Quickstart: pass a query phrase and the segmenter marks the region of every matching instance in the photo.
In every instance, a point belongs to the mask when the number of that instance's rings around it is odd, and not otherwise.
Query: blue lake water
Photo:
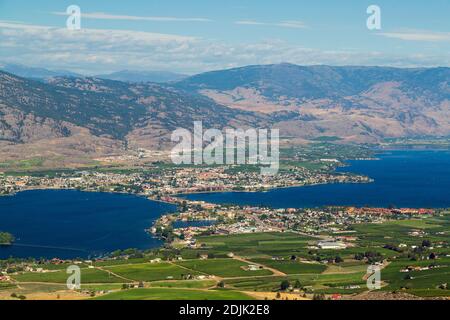
[[[287,208],[318,207],[328,205],[370,206],[385,207],[392,205],[399,207],[408,207],[417,208],[421,207],[432,208],[450,207],[450,151],[435,151],[431,150],[421,151],[388,151],[376,156],[381,160],[373,161],[349,161],[350,167],[338,168],[342,172],[351,172],[366,175],[376,180],[372,184],[335,184],[288,188],[256,193],[240,192],[197,194],[185,196],[185,198],[193,200],[202,200],[214,203],[224,203],[244,205],[260,205],[278,208]]]
[[[13,233],[18,240],[14,246],[0,247],[0,260],[11,256],[20,257],[56,257],[65,258],[86,257],[107,253],[117,249],[135,248],[144,249],[160,246],[161,242],[148,235],[144,229],[149,228],[158,217],[167,212],[175,211],[175,207],[167,204],[150,201],[144,198],[130,195],[103,193],[91,193],[76,191],[65,191],[42,190],[23,192],[11,197],[0,197],[0,230]],[[292,207],[317,207],[327,205],[350,205],[361,206],[366,205],[384,207],[391,205],[402,207],[450,207],[450,151],[392,151],[379,155],[380,161],[351,161],[349,166],[338,170],[368,175],[376,180],[372,184],[339,184],[289,188],[255,193],[235,192],[229,193],[196,194],[185,197],[194,200],[203,200],[215,203],[228,203],[252,205],[263,205],[277,208]],[[184,224],[180,222],[177,226],[180,227],[211,222],[188,222]]]
[[[103,193],[97,193],[63,190],[41,190],[22,192],[14,196],[0,197],[0,230],[12,233],[18,239],[13,246],[0,247],[0,260],[11,256],[22,257],[70,258],[96,256],[120,249],[132,248],[145,249],[161,245],[161,241],[151,237],[145,230],[151,226],[154,220],[163,214],[175,210],[175,206],[148,200],[144,198],[130,195]]]

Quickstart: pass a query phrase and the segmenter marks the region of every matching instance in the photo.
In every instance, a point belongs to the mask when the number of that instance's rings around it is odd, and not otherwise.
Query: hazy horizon
[[[446,13],[450,11],[450,2],[441,0],[426,3],[380,0],[375,2],[350,0],[344,4],[327,0],[316,3],[288,0],[281,3],[231,0],[224,9],[219,4],[204,0],[193,2],[174,0],[165,2],[130,0],[126,4],[118,2],[111,3],[80,0],[76,2],[47,0],[34,3],[20,1],[0,0],[0,61],[56,70],[67,70],[83,74],[102,74],[125,70],[157,70],[180,73],[189,75],[250,65],[273,64],[284,62],[302,65],[362,65],[404,67],[423,67],[450,66],[450,23]],[[74,3],[81,11],[80,30],[67,30],[66,25],[68,18],[65,10]],[[380,29],[369,29],[366,23],[371,14],[369,8],[374,4],[380,8]]]

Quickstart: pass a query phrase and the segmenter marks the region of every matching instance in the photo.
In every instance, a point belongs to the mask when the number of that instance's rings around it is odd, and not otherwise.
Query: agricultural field
[[[31,272],[15,275],[13,277],[14,280],[21,283],[24,282],[30,282],[53,283],[66,283],[68,276],[65,270],[58,270],[56,271],[51,271],[42,273],[36,272]],[[112,274],[102,270],[97,269],[81,268],[81,283],[111,283],[124,282],[123,280]]]
[[[273,273],[270,271],[265,269],[253,270],[246,270],[249,264],[244,262],[233,259],[216,259],[200,260],[190,260],[179,262],[177,264],[184,267],[189,269],[198,271],[208,275],[214,275],[220,277],[226,278],[248,276],[261,276],[270,275]]]
[[[345,274],[312,274],[270,277],[230,279],[225,281],[226,285],[237,290],[251,291],[270,292],[280,290],[280,284],[284,281],[288,281],[290,285],[294,286],[298,281],[304,292],[311,293],[321,292],[323,290],[328,290],[333,293],[339,293],[343,292],[350,294],[364,290],[365,290],[365,282],[363,278],[366,273],[358,272],[357,273]],[[359,288],[344,289],[351,286],[359,286]]]
[[[230,290],[206,290],[184,289],[154,288],[134,289],[131,290],[114,292],[97,298],[99,300],[252,300],[252,298],[244,293]]]
[[[238,234],[230,236],[215,236],[199,237],[197,240],[201,246],[200,251],[204,251],[219,256],[224,256],[231,252],[247,258],[256,257],[288,256],[295,254],[306,257],[307,249],[308,244],[318,239],[287,232],[285,233],[265,233],[243,234]]]
[[[382,292],[403,292],[423,297],[449,297],[448,284],[450,280],[450,259],[448,247],[449,216],[393,221],[380,224],[361,224],[350,226],[353,239],[346,249],[337,250],[316,248],[317,241],[334,236],[326,233],[317,238],[289,232],[280,232],[201,236],[197,238],[197,248],[184,248],[178,249],[162,248],[138,258],[124,258],[80,263],[82,285],[79,295],[69,295],[70,298],[123,299],[250,299],[254,297],[270,296],[281,291],[299,298],[312,298],[314,294],[332,294],[353,295],[367,291],[366,280],[367,266],[375,261],[381,265]],[[45,295],[64,295],[68,264],[38,264],[32,268],[43,268],[45,272],[16,272],[11,275],[12,283],[0,283],[0,298],[13,294],[34,297],[38,291]],[[157,261],[154,257],[161,257],[162,261]],[[368,257],[376,259],[369,263]],[[254,293],[252,297],[247,293]]]
[[[296,261],[286,260],[276,260],[261,258],[255,258],[250,260],[251,261],[280,271],[287,274],[307,274],[312,273],[314,274],[321,273],[328,268],[322,264],[316,263],[304,263]]]
[[[443,288],[444,284],[448,284],[450,281],[450,257],[445,257],[439,258],[432,261],[428,260],[420,261],[398,260],[393,262],[383,270],[382,277],[383,280],[388,282],[388,285],[382,289],[388,291],[400,290],[421,296],[449,296],[449,290]]]
[[[145,281],[151,281],[171,279],[177,280],[181,280],[184,276],[189,275],[196,276],[202,273],[192,270],[186,269],[174,264],[168,263],[156,263],[152,264],[148,263],[141,263],[139,264],[130,264],[105,267],[104,269],[121,278],[122,278],[122,282]]]
[[[216,287],[217,281],[211,280],[186,280],[180,281],[174,280],[176,281],[155,281],[150,283],[149,286],[151,287],[172,288],[189,288],[204,289]]]
[[[382,224],[369,224],[355,225],[353,229],[357,232],[356,234],[360,240],[359,242],[360,246],[381,246],[390,243],[398,244],[402,243],[416,245],[423,237],[433,242],[443,242],[448,241],[449,237],[450,223],[450,215],[447,215],[440,217],[394,221],[386,222]],[[414,235],[415,232],[419,235]]]

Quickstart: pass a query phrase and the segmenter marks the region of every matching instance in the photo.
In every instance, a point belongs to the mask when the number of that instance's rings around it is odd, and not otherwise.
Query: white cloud
[[[240,25],[261,26],[269,26],[276,27],[289,28],[302,29],[306,28],[306,26],[302,21],[294,20],[288,20],[275,23],[259,22],[260,21],[250,20],[238,20],[240,21],[235,21],[235,24]]]
[[[186,18],[172,17],[150,16],[138,16],[122,15],[118,15],[110,14],[102,12],[95,12],[91,13],[81,12],[81,17],[91,19],[114,20],[142,21],[168,22],[211,22],[212,20],[204,18]],[[67,16],[68,14],[65,12],[51,12],[55,15]]]
[[[275,39],[250,43],[227,43],[222,41],[170,34],[165,34],[125,30],[85,29],[73,31],[61,28],[13,23],[9,21],[0,21],[0,62],[16,63],[52,69],[64,69],[87,74],[99,74],[123,69],[140,70],[163,70],[187,73],[194,73],[219,69],[236,67],[253,64],[266,64],[286,62],[309,65],[314,64],[349,65],[385,65],[409,67],[422,66],[450,65],[450,56],[447,51],[435,56],[425,55],[396,55],[379,52],[368,52],[353,50],[338,50],[330,51],[307,48]]]
[[[425,31],[404,31],[400,32],[387,32],[377,33],[377,35],[389,38],[398,39],[408,41],[412,41],[435,42],[450,42],[450,33]]]
[[[289,21],[283,21],[279,23],[275,24],[280,27],[293,28],[306,28],[306,25],[301,21],[291,20],[287,20]]]
[[[238,20],[240,21],[235,21],[235,24],[240,25],[267,25],[267,23],[260,22],[252,20]]]
[[[23,36],[33,34],[41,38],[52,38],[55,40],[61,39],[70,40],[71,42],[96,41],[111,42],[112,40],[131,41],[141,41],[142,43],[158,41],[175,42],[193,41],[197,38],[184,36],[168,34],[146,32],[126,30],[92,29],[83,28],[79,30],[69,30],[65,28],[58,28],[46,26],[25,24],[21,23],[13,23],[9,21],[0,21],[0,34],[13,36],[14,35],[21,36],[18,30],[24,32]]]

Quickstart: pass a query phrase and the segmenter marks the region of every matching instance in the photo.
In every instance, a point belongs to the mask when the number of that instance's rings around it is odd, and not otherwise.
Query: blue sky
[[[115,71],[123,69],[142,70],[164,70],[191,74],[210,70],[256,64],[287,62],[300,64],[365,65],[386,65],[404,67],[429,66],[450,66],[450,0],[417,1],[395,0],[322,0],[312,1],[290,0],[230,0],[226,1],[200,0],[129,0],[125,1],[49,0],[32,1],[18,0],[0,0],[0,61],[6,63],[17,63],[53,69],[66,69],[89,74]],[[81,8],[82,30],[66,30],[66,8],[73,3]],[[374,4],[381,8],[381,30],[370,30],[366,27],[367,7]]]

